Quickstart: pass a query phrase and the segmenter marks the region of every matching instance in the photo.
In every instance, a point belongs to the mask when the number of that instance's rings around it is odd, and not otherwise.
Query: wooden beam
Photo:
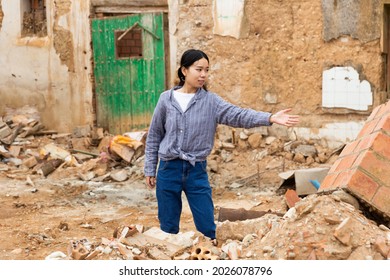
[[[168,4],[167,0],[91,0],[92,7],[93,6],[118,6],[139,7],[143,7],[162,6],[168,6]]]
[[[130,14],[149,13],[157,13],[161,12],[164,13],[168,13],[168,7],[120,7],[109,6],[105,7],[96,7],[95,9],[95,13],[102,13],[123,14]]]

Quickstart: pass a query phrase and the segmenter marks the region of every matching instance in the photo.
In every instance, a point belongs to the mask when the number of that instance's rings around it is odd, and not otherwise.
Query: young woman
[[[206,159],[213,147],[216,129],[218,124],[248,128],[259,126],[268,126],[275,123],[291,127],[299,122],[299,116],[287,114],[292,109],[285,109],[274,114],[241,108],[225,101],[214,93],[207,91],[205,84],[208,76],[209,66],[209,57],[201,50],[190,49],[184,52],[181,58],[178,74],[180,81],[179,85],[162,93],[156,106],[148,133],[146,144],[144,173],[146,177],[146,182],[149,188],[156,188],[156,193],[158,205],[158,215],[161,230],[168,233],[178,233],[182,206],[181,194],[185,193],[198,231],[213,240],[215,239],[214,207],[212,197],[212,191],[210,186],[206,169]]]

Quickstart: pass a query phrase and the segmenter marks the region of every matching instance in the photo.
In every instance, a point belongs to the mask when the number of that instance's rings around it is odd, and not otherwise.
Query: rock
[[[269,136],[265,139],[265,143],[268,145],[269,145],[276,140],[277,140],[277,138],[273,136]]]
[[[218,164],[217,160],[209,160],[207,163],[207,165],[210,170],[211,171],[215,173],[218,173]]]
[[[255,235],[253,234],[249,234],[247,235],[246,235],[242,241],[242,245],[245,247],[247,247],[252,243],[254,238],[255,238]]]
[[[390,245],[389,247],[386,243],[386,240],[384,236],[377,236],[377,237],[374,244],[374,248],[386,259],[390,251]]]
[[[314,146],[310,145],[299,145],[299,146],[295,148],[295,153],[297,153],[301,154],[306,157],[310,156],[314,158],[316,156],[317,152],[316,148]]]
[[[248,135],[243,131],[241,131],[239,135],[239,138],[243,140],[247,140],[248,139]]]
[[[12,249],[11,254],[18,255],[22,253],[23,251],[23,249],[22,248],[18,248],[13,250]]]
[[[261,142],[262,138],[262,135],[259,133],[255,133],[251,135],[248,138],[248,142],[250,146],[252,149],[256,149],[256,148],[260,147]]]
[[[297,152],[294,156],[293,160],[296,162],[301,163],[306,163],[306,159],[305,158],[302,154],[298,153]]]
[[[167,233],[156,227],[152,227],[143,233],[144,235],[152,237],[157,239],[162,240],[180,247],[186,248],[192,246],[194,238],[195,238],[195,232],[191,231],[185,232],[186,233],[171,234]]]
[[[359,209],[360,207],[360,205],[357,199],[351,195],[342,190],[337,190],[333,192],[332,195],[333,196],[339,197],[341,201],[348,203],[353,206],[356,208],[354,209]]]
[[[78,138],[85,137],[89,136],[91,132],[91,127],[89,125],[85,125],[83,126],[77,126],[73,128],[73,137],[74,137]]]
[[[343,244],[347,246],[348,246],[351,244],[352,224],[352,220],[348,217],[336,228],[333,235]]]
[[[44,259],[46,260],[65,260],[67,259],[67,255],[60,251],[55,251],[57,252],[54,252],[49,255]]]
[[[122,170],[119,170],[111,172],[110,177],[114,180],[118,182],[122,182],[128,179],[128,175],[126,170],[120,169]]]
[[[234,241],[233,241],[221,247],[222,251],[223,251],[228,254],[229,258],[232,260],[236,260],[240,257],[242,252],[242,248],[240,244],[239,246],[238,243]]]
[[[279,168],[283,166],[283,161],[277,158],[272,159],[267,165],[266,168],[267,170],[271,170]]]

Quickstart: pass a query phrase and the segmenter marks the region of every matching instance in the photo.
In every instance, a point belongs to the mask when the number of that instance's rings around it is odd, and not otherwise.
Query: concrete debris
[[[43,234],[22,233],[35,245],[30,248],[32,252],[39,246],[49,246],[60,235],[73,236],[75,229],[94,237],[107,231],[114,233],[108,237],[101,236],[95,241],[83,238],[66,243],[67,254],[55,250],[44,259],[63,259],[86,260],[96,259],[149,260],[211,260],[264,259],[268,260],[287,259],[306,260],[349,259],[388,259],[390,254],[390,231],[387,219],[373,219],[372,213],[362,200],[357,198],[354,191],[360,190],[357,179],[365,177],[357,171],[349,187],[326,192],[317,192],[316,181],[322,185],[324,174],[338,174],[334,167],[328,172],[331,164],[336,161],[342,166],[347,163],[342,160],[348,153],[337,159],[342,149],[331,150],[314,142],[293,140],[289,137],[284,141],[277,137],[268,135],[266,130],[234,130],[224,138],[218,139],[208,161],[208,168],[215,198],[226,192],[231,193],[233,206],[216,206],[217,244],[195,231],[187,231],[176,234],[165,233],[153,225],[138,223],[143,220],[144,207],[149,200],[156,204],[153,194],[134,195],[140,192],[137,188],[121,190],[124,186],[144,179],[142,170],[145,141],[148,131],[131,132],[120,135],[110,135],[101,128],[82,126],[76,127],[72,133],[59,134],[54,131],[44,130],[38,118],[17,113],[0,119],[0,172],[7,178],[23,182],[24,189],[28,185],[40,191],[30,196],[39,197],[43,191],[41,181],[49,178],[51,184],[50,193],[66,193],[63,200],[50,203],[20,201],[21,193],[11,190],[7,196],[13,209],[27,213],[37,211],[41,208],[49,209],[57,202],[61,207],[69,206],[74,213],[78,205],[85,207],[105,201],[113,205],[130,201],[134,206],[120,209],[126,213],[108,209],[100,209],[99,215],[105,215],[100,221],[83,219],[78,221],[70,220],[57,224]],[[242,174],[234,172],[240,165],[255,167]],[[27,249],[9,252],[22,258],[28,254]],[[337,180],[335,176],[327,178],[330,189]],[[279,177],[280,173],[290,174],[286,178]],[[299,180],[299,171],[307,175]],[[377,153],[379,148],[373,144],[372,149]],[[119,223],[118,212],[120,214],[124,224]],[[379,206],[388,207],[377,200]],[[139,217],[136,222],[132,221],[135,216]],[[273,184],[267,181],[272,176]],[[245,203],[251,206],[245,210]],[[360,198],[368,194],[362,192]]]
[[[128,179],[128,174],[126,170],[120,169],[122,170],[116,170],[111,172],[110,175],[113,180],[117,182],[122,182]]]
[[[52,253],[45,258],[45,260],[67,260],[68,258],[68,256],[64,253],[60,251],[56,251]]]
[[[129,237],[135,234],[138,230],[135,225],[125,226],[122,225],[115,229],[113,235],[114,238],[118,238],[119,239]]]
[[[67,258],[62,255],[58,259],[110,259],[139,260],[143,259],[162,260],[180,259],[184,260],[251,259],[301,259],[321,260],[332,259],[388,259],[390,247],[390,232],[385,225],[378,226],[350,205],[332,196],[313,194],[302,199],[282,216],[269,213],[257,218],[232,222],[227,220],[223,222],[217,222],[217,239],[219,244],[215,246],[212,241],[197,232],[187,232],[176,234],[165,233],[155,226],[142,233],[143,225],[122,225],[116,228],[112,238],[102,238],[101,243],[93,244],[85,239],[71,242]]]

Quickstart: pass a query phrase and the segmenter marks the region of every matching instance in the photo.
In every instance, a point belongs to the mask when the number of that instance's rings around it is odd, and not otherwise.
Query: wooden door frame
[[[387,93],[387,97],[389,100],[390,96],[390,41],[389,43],[390,37],[390,4],[384,3],[383,8],[383,23],[382,28],[381,51],[384,56],[384,89]]]
[[[168,4],[166,0],[150,1],[126,1],[126,5],[115,5],[114,0],[112,5],[93,5],[98,4],[99,0],[96,0],[95,3],[92,2],[91,17],[92,19],[96,19],[110,17],[124,16],[129,15],[151,13],[161,12],[163,15],[163,20],[164,24],[163,28],[164,36],[165,68],[165,85],[168,86],[170,85],[171,77],[171,69],[170,46],[169,26],[168,13]],[[96,90],[94,78],[94,73],[92,73],[93,96],[92,98],[94,121],[94,125],[97,126],[97,109]],[[94,69],[94,63],[92,58],[92,69]],[[101,3],[106,2],[104,1],[100,1]],[[149,6],[142,6],[147,4]]]

